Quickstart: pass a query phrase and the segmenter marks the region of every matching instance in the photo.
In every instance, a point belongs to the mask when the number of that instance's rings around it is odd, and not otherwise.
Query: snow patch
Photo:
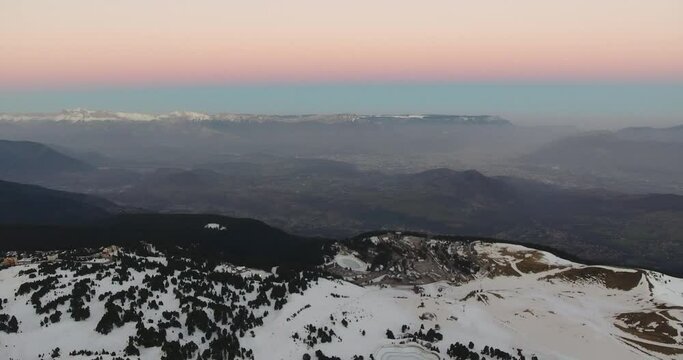
[[[221,225],[217,223],[207,223],[204,227],[204,229],[215,230],[222,231],[226,230],[226,227]]]
[[[368,264],[355,256],[350,254],[337,254],[334,259],[335,263],[339,266],[353,271],[360,272],[365,272],[369,268]]]

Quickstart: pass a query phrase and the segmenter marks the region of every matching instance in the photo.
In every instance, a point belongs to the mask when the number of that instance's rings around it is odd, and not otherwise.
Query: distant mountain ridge
[[[584,167],[588,168],[596,166],[617,166],[624,170],[639,168],[647,168],[658,162],[660,168],[670,168],[675,169],[679,168],[676,158],[683,150],[683,142],[669,142],[649,141],[631,138],[626,139],[618,134],[600,132],[564,138],[544,146],[526,157],[530,161],[551,164],[555,163],[560,166]]]
[[[0,121],[35,121],[39,120],[79,122],[96,121],[219,121],[260,123],[267,122],[298,123],[302,122],[335,123],[342,123],[346,122],[379,124],[384,123],[427,123],[477,125],[512,125],[509,121],[497,116],[485,115],[460,115],[426,114],[375,115],[353,114],[312,114],[290,115],[241,114],[225,113],[211,114],[199,112],[185,111],[177,111],[166,113],[145,113],[92,110],[77,108],[65,110],[59,113],[0,113]]]
[[[646,141],[671,142],[683,143],[683,124],[664,128],[644,127],[631,127],[619,130],[615,133],[621,138],[629,140]]]

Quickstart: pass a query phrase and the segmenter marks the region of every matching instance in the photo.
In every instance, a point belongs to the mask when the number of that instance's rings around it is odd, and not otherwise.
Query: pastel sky
[[[0,15],[0,77],[3,87],[56,87],[78,85],[188,84],[233,82],[402,81],[443,81],[581,79],[638,80],[683,79],[683,1],[677,0],[483,0],[479,1],[463,0],[290,0],[2,0]]]
[[[406,84],[429,83],[683,83],[683,0],[671,0],[323,0],[0,0],[0,96],[23,96],[27,102],[34,91],[81,91],[91,89],[126,89],[217,86],[239,86],[394,83]],[[13,110],[12,105],[0,100],[3,110]]]

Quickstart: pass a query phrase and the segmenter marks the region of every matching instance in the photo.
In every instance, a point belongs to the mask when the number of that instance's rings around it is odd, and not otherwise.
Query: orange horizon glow
[[[112,86],[164,84],[206,84],[284,82],[441,81],[633,80],[683,81],[683,0],[603,0],[599,1],[495,0],[480,1],[432,0],[419,2],[369,1],[258,0],[236,4],[230,1],[207,0],[196,2],[174,0],[120,1],[91,0],[9,0],[0,6],[0,87],[5,89],[73,86]]]

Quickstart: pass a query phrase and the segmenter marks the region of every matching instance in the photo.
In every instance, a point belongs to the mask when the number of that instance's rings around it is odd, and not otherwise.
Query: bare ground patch
[[[540,279],[545,281],[559,280],[577,283],[582,283],[591,282],[600,284],[605,287],[611,289],[615,289],[627,291],[633,289],[639,284],[643,274],[639,271],[631,272],[614,270],[590,266],[592,267],[576,268],[568,269],[552,275],[546,276]]]
[[[526,252],[524,257],[518,262],[516,264],[518,270],[524,273],[539,273],[561,268],[560,266],[547,264],[542,261],[543,257],[542,253],[538,251],[532,251],[530,252]]]
[[[625,332],[642,339],[665,344],[676,344],[676,338],[678,334],[677,330],[669,324],[669,319],[655,312],[633,312],[629,313],[621,313],[614,318],[619,321],[615,323],[616,327]]]
[[[678,355],[683,354],[683,349],[676,348],[667,346],[656,345],[636,340],[623,337],[620,337],[621,340],[628,344],[633,344],[639,347],[662,354],[669,355]]]

